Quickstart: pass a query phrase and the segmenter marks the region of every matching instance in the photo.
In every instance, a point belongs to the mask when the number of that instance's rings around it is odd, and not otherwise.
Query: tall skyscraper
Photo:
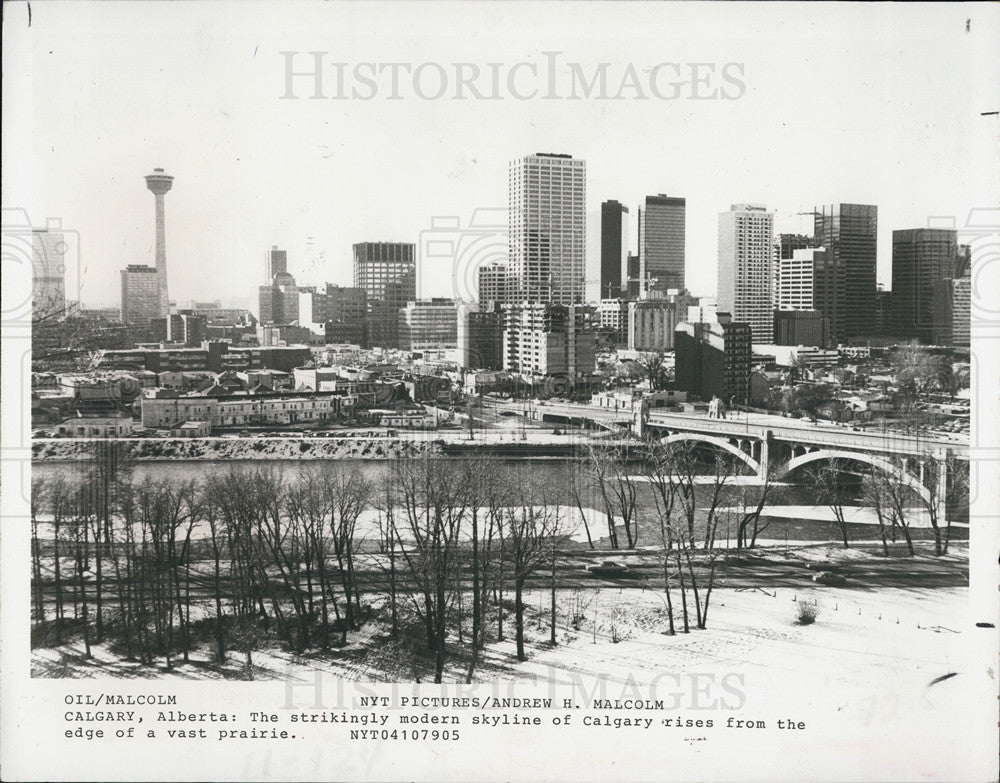
[[[516,288],[516,301],[555,303],[567,305],[582,303],[585,295],[586,221],[586,162],[561,154],[538,153],[511,161],[509,172],[509,257]]]
[[[628,245],[628,208],[616,200],[609,200],[602,203],[601,208],[600,243],[600,299],[613,299],[621,297],[625,289],[627,277]]]
[[[142,265],[128,265],[121,273],[121,319],[123,324],[148,327],[153,319],[165,317],[161,314],[162,301],[161,297],[162,287],[159,280],[159,272],[153,267]]]
[[[278,249],[277,246],[273,246],[267,253],[266,262],[266,280],[269,284],[275,275],[287,273],[287,251]]]
[[[773,257],[772,252],[773,214],[760,204],[734,204],[729,211],[719,214],[718,253],[718,312],[730,314],[734,322],[749,324],[754,343],[770,344],[773,339]]]
[[[685,286],[685,233],[686,199],[660,195],[646,196],[644,206],[639,215],[639,250],[640,276],[643,281],[643,291],[665,291],[671,289],[683,290]]]
[[[399,343],[399,311],[416,298],[415,244],[410,243],[384,242],[362,242],[354,245],[354,287],[364,289],[366,293],[368,313],[367,332],[369,344],[373,346],[396,348]]]
[[[845,203],[826,206],[814,211],[814,238],[816,245],[826,248],[823,266],[816,269],[816,306],[830,321],[832,337],[835,342],[854,337],[871,334],[876,291],[877,206]]]
[[[160,317],[169,316],[169,305],[165,242],[165,194],[171,190],[173,177],[164,173],[164,168],[154,168],[154,173],[145,176],[147,188],[154,194],[155,200],[155,267],[158,274]]]
[[[65,268],[66,245],[63,233],[59,230],[62,221],[51,221],[47,229],[33,229],[32,236],[33,248],[32,279],[32,319],[37,322],[43,319],[62,319],[66,317]]]
[[[946,229],[919,228],[892,231],[892,306],[889,330],[894,337],[909,338],[915,337],[925,343],[934,342],[934,288],[939,280],[954,278],[958,253],[956,230]]]

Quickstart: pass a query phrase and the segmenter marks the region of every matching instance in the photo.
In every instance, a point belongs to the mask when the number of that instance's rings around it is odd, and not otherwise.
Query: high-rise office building
[[[708,401],[715,395],[727,404],[740,404],[748,401],[752,354],[752,329],[746,324],[733,322],[728,314],[719,312],[717,322],[693,323],[684,322],[677,326],[675,334],[675,386]]]
[[[875,303],[873,314],[873,336],[885,336],[889,335],[889,326],[891,318],[891,291],[884,290],[882,286],[878,285],[876,290]]]
[[[594,316],[591,307],[576,305],[567,306],[543,303],[524,303],[504,306],[503,361],[504,369],[525,377],[542,376],[559,376],[571,379],[592,374],[595,367],[596,339],[592,326]]]
[[[427,351],[452,350],[457,348],[457,326],[458,310],[455,301],[445,298],[431,298],[433,299],[411,301],[398,311],[398,319],[399,349],[406,351]]]
[[[411,243],[387,242],[364,242],[353,245],[354,261],[354,287],[364,289],[367,297],[367,335],[369,346],[396,348],[399,344],[399,312],[408,302],[416,299],[415,245]]]
[[[287,263],[287,251],[278,249],[277,245],[272,247],[267,253],[265,278],[269,283],[277,273],[284,274],[288,272]]]
[[[628,208],[616,200],[608,200],[601,204],[600,241],[600,299],[615,299],[622,296],[626,286],[628,253]]]
[[[416,298],[415,247],[414,243],[386,242],[363,242],[354,245],[354,287],[364,289],[369,300],[376,300],[396,304],[400,307]]]
[[[462,302],[458,307],[457,331],[458,361],[463,368],[486,370],[501,370],[503,366],[503,314],[499,305],[491,304],[480,306]]]
[[[575,159],[568,155],[539,153],[512,161],[509,170],[509,256],[516,292],[511,301],[541,302],[569,305],[582,303],[585,295],[586,225],[586,166],[584,161]]]
[[[969,346],[971,334],[971,277],[959,277],[957,278],[946,278],[935,281],[933,296],[933,317],[934,323],[932,340],[935,345]]]
[[[597,324],[606,335],[612,346],[625,346],[627,341],[629,302],[621,298],[601,299],[596,308]]]
[[[782,233],[774,237],[772,246],[773,254],[773,267],[775,271],[774,282],[774,302],[778,303],[778,284],[781,260],[793,258],[794,251],[816,247],[815,240],[810,236],[800,234]]]
[[[55,319],[60,320],[66,316],[65,267],[66,245],[63,234],[59,229],[62,221],[50,221],[50,225],[45,229],[32,229],[33,254],[32,265],[32,319],[37,322],[43,319]]]
[[[293,276],[286,272],[274,274],[270,284],[259,287],[259,320],[262,325],[287,325],[297,323],[299,319],[299,299],[300,293]]]
[[[658,352],[671,351],[674,347],[674,332],[679,322],[683,319],[686,312],[686,304],[680,309],[677,303],[661,298],[629,303],[627,335],[629,350]]]
[[[769,344],[773,338],[773,261],[772,240],[774,215],[761,204],[734,204],[729,211],[719,214],[718,249],[718,311],[730,313],[733,321],[750,325],[755,343]]]
[[[892,312],[889,329],[891,336],[903,338],[916,338],[925,343],[935,342],[934,295],[935,286],[939,280],[954,278],[958,256],[957,233],[951,229],[918,228],[905,230],[894,230],[892,236]]]
[[[128,265],[121,273],[121,319],[124,324],[147,327],[154,319],[163,317],[161,313],[161,289],[158,271],[153,267],[142,265]]]
[[[361,288],[327,284],[322,300],[322,310],[320,314],[325,325],[327,343],[348,343],[362,346],[366,345],[367,297],[366,291]]]
[[[623,297],[629,300],[635,300],[639,298],[643,291],[642,281],[640,275],[639,254],[628,254],[626,264],[626,275],[624,283],[625,290]]]
[[[485,309],[491,302],[498,304],[506,303],[508,299],[511,278],[509,265],[504,262],[488,262],[478,267],[477,274],[478,304]]]
[[[787,311],[796,310],[815,310],[815,281],[817,265],[823,268],[825,249],[812,247],[814,248],[794,249],[789,256],[780,258],[777,262],[776,275],[776,293],[775,309]]]
[[[815,306],[829,319],[834,342],[871,334],[876,294],[876,265],[878,210],[875,205],[841,203],[823,206],[820,210],[814,210],[814,237],[816,245],[824,247],[826,251],[821,268],[817,267],[815,285]]]
[[[644,205],[639,214],[639,261],[643,292],[673,289],[683,290],[685,286],[685,237],[686,199],[660,195],[646,196]]]

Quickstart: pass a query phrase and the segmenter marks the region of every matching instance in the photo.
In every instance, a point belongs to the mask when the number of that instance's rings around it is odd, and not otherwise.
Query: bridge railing
[[[920,438],[887,432],[833,430],[822,427],[794,427],[777,423],[765,425],[732,419],[702,419],[690,416],[650,412],[648,419],[649,426],[723,435],[727,437],[751,437],[763,439],[769,430],[773,439],[806,445],[831,446],[879,451],[883,453],[922,454],[941,451],[947,449],[959,454],[968,450],[966,444],[934,439]]]

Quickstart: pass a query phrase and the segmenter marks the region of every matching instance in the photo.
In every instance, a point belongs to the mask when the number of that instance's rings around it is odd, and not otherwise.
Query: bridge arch
[[[865,463],[878,469],[892,476],[917,492],[925,502],[929,502],[931,498],[931,490],[923,484],[914,476],[907,471],[901,469],[884,459],[868,453],[825,449],[821,449],[797,456],[778,469],[775,478],[782,478],[793,471],[809,463],[825,460],[841,459]]]
[[[761,469],[760,463],[752,457],[724,439],[706,434],[691,432],[679,432],[662,439],[662,443],[672,443],[689,441],[709,443],[735,456],[744,462],[755,474],[759,474]]]

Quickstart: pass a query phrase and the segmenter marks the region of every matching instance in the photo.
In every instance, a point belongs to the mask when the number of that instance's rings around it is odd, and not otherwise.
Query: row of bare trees
[[[909,460],[894,455],[882,458],[883,465],[862,465],[860,471],[847,460],[837,459],[808,471],[807,476],[819,502],[829,507],[835,519],[844,548],[849,548],[849,529],[846,515],[847,501],[859,476],[860,482],[858,493],[863,507],[874,511],[884,556],[890,556],[890,543],[902,539],[910,556],[916,554],[911,529],[914,519],[919,516],[926,519],[933,537],[935,556],[947,554],[950,545],[953,520],[968,515],[969,476],[968,464],[951,455],[941,456],[926,455],[912,461],[924,472],[913,474]]]
[[[504,624],[513,591],[513,633],[518,659],[526,659],[524,594],[532,577],[548,563],[552,583],[552,638],[555,634],[555,559],[565,527],[562,505],[551,503],[556,490],[529,467],[482,460],[399,459],[376,481],[354,466],[338,462],[312,464],[291,475],[272,468],[232,469],[198,482],[134,481],[126,464],[106,476],[96,467],[77,476],[36,479],[33,488],[32,538],[33,606],[36,628],[51,644],[62,644],[67,634],[81,635],[88,658],[93,644],[107,641],[127,660],[172,667],[178,658],[186,662],[197,643],[210,639],[218,664],[233,652],[244,655],[247,672],[253,671],[253,652],[274,639],[295,652],[341,646],[385,602],[392,639],[399,639],[415,619],[439,682],[455,644],[461,646],[470,682],[487,638],[504,639]]]

